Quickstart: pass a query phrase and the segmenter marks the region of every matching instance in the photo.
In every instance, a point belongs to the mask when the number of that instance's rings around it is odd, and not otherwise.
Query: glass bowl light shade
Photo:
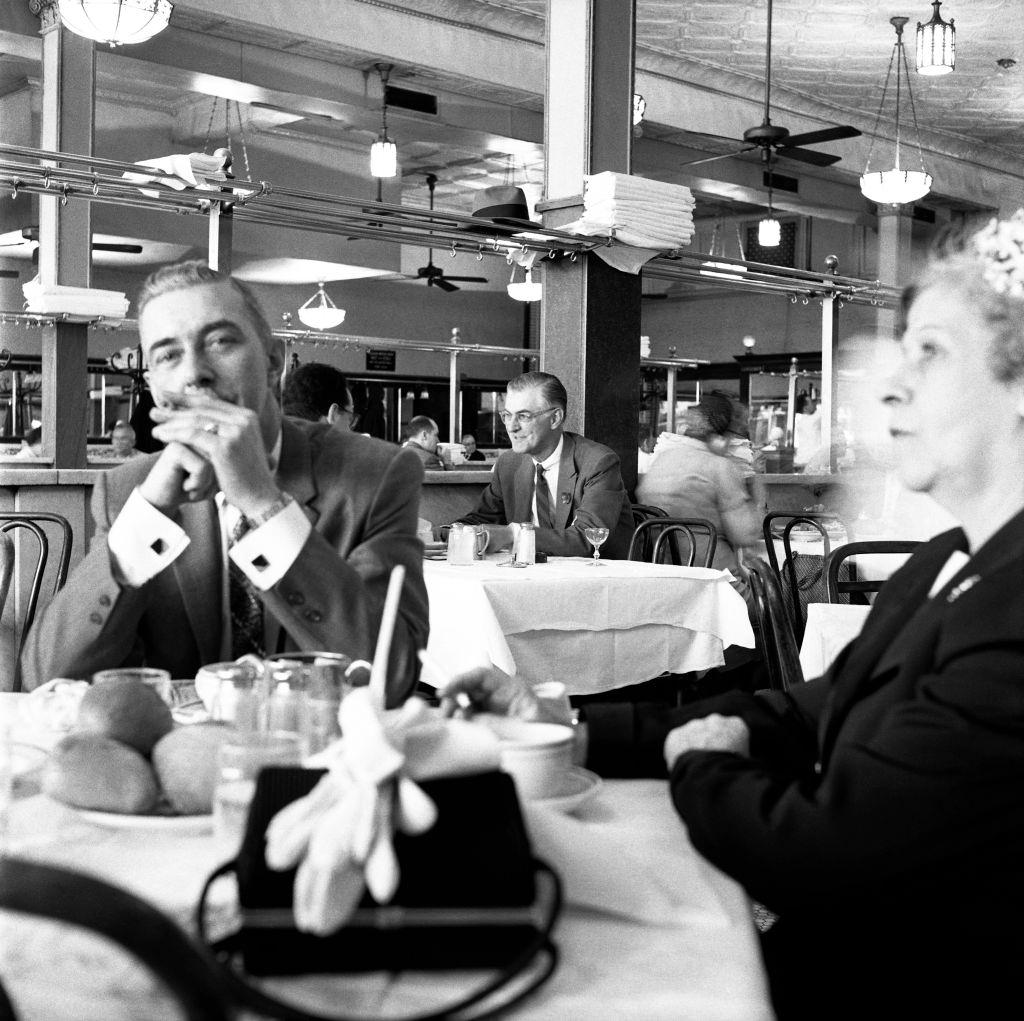
[[[397,176],[397,145],[385,136],[372,144],[370,152],[370,171],[372,176],[379,178],[389,178]]]
[[[59,10],[63,26],[78,35],[114,46],[139,43],[151,38],[167,27],[173,8],[171,0],[59,0]]]
[[[781,225],[780,221],[774,218],[766,218],[759,221],[758,228],[758,243],[760,247],[776,247],[780,245],[781,239]]]
[[[337,307],[326,293],[324,289],[324,284],[320,283],[317,292],[296,311],[300,320],[307,326],[314,329],[323,330],[331,329],[341,324],[345,320],[346,311]]]
[[[532,269],[526,271],[526,279],[522,282],[510,282],[507,286],[507,294],[515,300],[523,302],[533,302],[542,299],[542,283],[532,281]],[[513,279],[514,277],[514,266],[513,268]]]
[[[930,190],[932,183],[932,176],[923,171],[904,170],[895,168],[884,171],[865,172],[860,179],[860,187],[863,194],[870,200],[880,204],[896,205],[910,203],[924,197]]]

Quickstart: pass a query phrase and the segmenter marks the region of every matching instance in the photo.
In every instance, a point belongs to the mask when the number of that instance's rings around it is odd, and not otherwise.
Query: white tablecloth
[[[772,1016],[749,903],[741,888],[704,861],[690,846],[684,827],[672,809],[664,781],[607,781],[597,797],[572,817],[529,805],[526,812],[535,848],[558,868],[565,882],[567,906],[554,934],[563,958],[551,982],[516,1009],[513,1016],[530,1019],[579,1018],[714,1021],[770,1021]],[[175,1015],[162,990],[128,957],[94,937],[51,923],[0,914],[0,972],[23,1021],[158,1021]],[[113,829],[84,821],[73,811],[24,789],[10,811],[9,844],[14,853],[92,872],[152,900],[186,925],[203,879],[218,859],[213,836],[175,835],[129,828]],[[385,1018],[437,1005],[482,980],[479,973],[407,973],[399,977],[383,974],[295,980],[308,1008]],[[18,695],[0,695],[0,725],[14,718]]]
[[[430,603],[429,653],[450,674],[491,663],[510,673],[520,672],[532,680],[564,680],[569,694],[595,693],[645,681],[665,672],[680,673],[710,669],[723,663],[723,648],[733,644],[751,648],[755,642],[743,598],[729,584],[728,572],[623,561],[605,561],[596,569],[584,558],[554,558],[547,563],[519,570],[503,564],[507,556],[458,567],[428,560],[423,567]]]
[[[859,634],[871,608],[867,606],[843,604],[809,603],[807,607],[807,617],[804,635],[800,651],[800,660],[805,680],[817,677],[824,673],[843,648]]]

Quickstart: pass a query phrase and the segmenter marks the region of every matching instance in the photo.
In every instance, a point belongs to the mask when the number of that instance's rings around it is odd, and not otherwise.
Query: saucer
[[[598,794],[603,785],[602,779],[596,774],[582,767],[574,767],[565,774],[562,792],[556,796],[540,799],[532,799],[531,804],[552,808],[567,814],[572,812],[586,803]]]

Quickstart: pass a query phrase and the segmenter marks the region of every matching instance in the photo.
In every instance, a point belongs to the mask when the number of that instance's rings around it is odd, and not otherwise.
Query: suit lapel
[[[578,475],[578,470],[575,460],[575,444],[574,437],[568,433],[563,433],[563,447],[559,465],[558,492],[555,498],[554,517],[554,527],[559,530],[567,529],[569,516],[573,507],[573,496]]]
[[[181,509],[181,522],[190,539],[189,544],[172,565],[184,606],[198,647],[201,663],[215,662],[221,658],[222,597],[220,565],[222,561],[219,518],[215,504],[211,499],[201,503],[183,505]],[[217,565],[217,570],[211,570],[211,565]]]

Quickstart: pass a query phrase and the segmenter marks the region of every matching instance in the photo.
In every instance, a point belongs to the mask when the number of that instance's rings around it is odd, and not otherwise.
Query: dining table
[[[820,676],[824,673],[847,644],[856,638],[862,629],[870,611],[871,606],[855,604],[811,602],[807,604],[807,617],[799,657],[804,678],[809,679]]]
[[[432,558],[423,562],[430,607],[429,655],[448,675],[491,664],[511,674],[519,673],[534,681],[563,681],[568,695],[589,695],[643,682],[663,674],[706,671],[724,663],[724,648],[735,645],[753,649],[755,642],[745,602],[731,583],[729,571],[605,559],[596,568],[588,557],[549,557],[546,561],[517,570],[507,554],[493,554],[463,566]]]
[[[715,1021],[770,1021],[773,1016],[750,903],[742,888],[702,858],[689,843],[685,826],[674,812],[664,780],[608,780],[596,783],[589,798],[568,810],[525,800],[523,810],[534,853],[550,862],[562,877],[566,903],[553,935],[562,956],[552,979],[513,1009],[512,1017],[531,1019],[580,1018]],[[90,873],[146,899],[194,934],[194,907],[206,875],[231,852],[215,837],[209,817],[126,817],[99,819],[41,794],[38,767],[17,774],[6,812],[5,853]],[[10,912],[0,912],[0,975],[22,1021],[158,1021],[178,1015],[168,992],[129,954],[86,930]],[[378,1019],[399,1017],[437,1007],[482,981],[480,971],[443,971],[304,976],[268,980],[275,994],[300,1000],[305,1009]],[[14,743],[44,749],[60,736],[30,723],[24,708],[25,695],[0,694],[0,726]],[[235,890],[229,880],[213,886],[211,928],[229,929],[235,916]]]

